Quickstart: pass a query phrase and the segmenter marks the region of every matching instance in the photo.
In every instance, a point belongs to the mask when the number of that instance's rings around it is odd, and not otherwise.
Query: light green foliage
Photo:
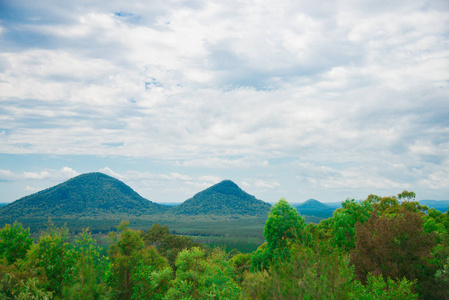
[[[449,257],[446,258],[446,263],[436,272],[435,276],[438,282],[443,286],[445,290],[449,292]]]
[[[234,272],[232,265],[227,261],[225,253],[219,248],[215,249],[209,258],[206,258],[204,251],[199,248],[195,247],[189,250],[187,249],[179,253],[176,263],[177,270],[173,285],[169,290],[165,299],[237,299],[240,292],[240,288],[233,278]]]
[[[70,286],[66,285],[63,290],[63,299],[104,299],[108,292],[106,286],[101,281],[102,273],[105,271],[101,269],[106,263],[105,259],[100,256],[100,250],[93,239],[90,232],[86,228],[76,239],[73,254],[75,261],[73,282]]]
[[[37,278],[29,278],[23,285],[20,289],[18,293],[14,298],[18,300],[31,300],[29,299],[38,300],[48,300],[53,299],[53,293],[48,291],[43,290],[39,285]]]
[[[42,282],[46,282],[46,286],[47,290],[52,292],[56,295],[61,295],[62,289],[64,285],[70,285],[72,282],[72,278],[74,273],[75,259],[72,247],[69,243],[68,228],[55,228],[53,224],[50,220],[47,230],[41,234],[40,240],[37,244],[33,245],[27,255],[31,268],[35,269]]]
[[[410,191],[404,190],[402,193],[398,194],[398,199],[401,200],[411,202],[409,201],[414,201],[416,197],[416,194],[412,191]]]
[[[353,267],[350,266],[348,256],[326,246],[321,249],[314,247],[308,247],[298,244],[294,244],[291,249],[291,260],[269,268],[269,272],[261,271],[254,274],[247,274],[242,285],[242,299],[346,299],[347,295],[351,288],[354,277]]]
[[[151,266],[155,271],[163,269],[167,266],[167,261],[158,253],[154,247],[145,245],[140,231],[135,231],[128,228],[129,222],[123,222],[118,228],[120,232],[120,237],[113,233],[110,237],[111,244],[109,248],[110,258],[112,264],[108,279],[109,284],[112,289],[112,294],[115,299],[131,299],[135,291],[135,286],[141,284],[138,280],[147,280],[149,279],[137,274],[145,273],[145,270],[139,269],[139,266]]]
[[[377,200],[376,196],[370,195],[367,200],[363,201],[347,200],[342,203],[342,208],[337,209],[334,213],[332,218],[329,219],[329,225],[331,229],[333,243],[347,251],[351,250],[355,248],[354,238],[355,234],[355,225],[357,222],[364,223],[369,219],[373,210],[372,203],[375,199]]]
[[[367,282],[365,286],[359,281],[355,282],[354,290],[348,294],[348,299],[353,300],[411,300],[418,299],[418,294],[412,292],[412,290],[414,283],[409,281],[405,278],[396,282],[388,277],[386,281],[380,276],[376,276],[369,274],[367,278]]]
[[[153,299],[155,300],[164,299],[166,293],[171,285],[171,281],[173,274],[172,268],[168,267],[162,269],[158,269],[151,265],[146,265],[140,260],[132,275],[132,279],[134,283],[133,290],[132,299]]]
[[[259,246],[258,248],[253,254],[251,258],[251,263],[250,270],[253,272],[259,271],[268,268],[271,262],[272,257],[267,249],[267,244],[266,242]]]
[[[289,257],[289,246],[292,242],[307,239],[305,232],[305,221],[300,215],[294,207],[290,206],[286,200],[282,198],[272,207],[265,225],[264,232],[265,239],[267,243],[266,251],[268,259],[284,260]]]
[[[250,269],[251,263],[251,259],[252,255],[249,253],[245,254],[239,253],[232,257],[229,261],[233,266],[235,270],[236,277],[236,281],[240,284],[243,280],[244,273],[249,271]]]
[[[20,223],[16,222],[11,226],[7,223],[4,228],[0,232],[0,257],[5,257],[10,265],[18,259],[24,259],[28,250],[30,249],[33,242],[33,240],[30,236],[30,229],[24,229]]]
[[[244,280],[242,283],[240,299],[249,299],[253,300],[262,299],[270,299],[269,295],[272,287],[271,282],[271,277],[267,270],[263,270],[253,273],[247,272],[244,276]]]

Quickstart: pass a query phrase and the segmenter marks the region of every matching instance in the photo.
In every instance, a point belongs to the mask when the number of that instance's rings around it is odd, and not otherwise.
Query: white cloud
[[[274,181],[256,180],[254,184],[255,187],[258,188],[266,188],[271,189],[280,186],[280,183]]]
[[[25,190],[26,192],[35,193],[41,190],[42,189],[32,187],[27,185],[25,188]]]
[[[111,169],[108,167],[106,167],[101,169],[98,171],[106,174],[112,177],[119,179],[123,179],[124,177],[124,176],[120,174],[115,172]]]
[[[64,167],[59,170],[56,170],[50,169],[42,171],[34,172],[23,172],[23,178],[27,179],[38,180],[51,180],[53,181],[66,180],[76,176],[80,174],[79,173],[69,167]]]
[[[30,179],[48,179],[50,177],[50,173],[47,171],[43,171],[41,172],[25,172],[23,173],[25,178]]]
[[[13,180],[18,176],[9,170],[6,170],[0,169],[0,181],[11,181]]]
[[[247,157],[235,159],[231,159],[215,157],[210,157],[206,158],[202,158],[183,161],[182,166],[191,167],[216,168],[229,168],[236,169],[256,167],[260,167],[267,166],[268,162],[265,160],[261,160],[254,157]]]
[[[444,179],[435,165],[448,159],[447,119],[449,88],[448,80],[449,56],[446,25],[449,20],[447,5],[416,2],[393,1],[387,6],[375,1],[331,1],[319,6],[303,1],[244,3],[240,1],[214,2],[206,1],[153,3],[144,7],[137,1],[80,4],[74,0],[60,3],[25,1],[18,6],[18,15],[12,20],[1,20],[0,43],[7,45],[0,55],[0,86],[2,111],[0,115],[1,153],[23,154],[119,156],[158,159],[171,166],[177,160],[180,170],[114,173],[112,164],[103,171],[121,179],[166,182],[193,182],[201,176],[222,177],[223,172],[255,170],[268,173],[281,171],[267,162],[273,159],[291,158],[303,164],[295,167],[309,172],[310,184],[333,190],[357,186],[361,189],[388,187],[393,189],[416,184],[444,189]],[[43,168],[20,175],[30,179],[63,178],[76,175],[76,171],[53,171]],[[245,173],[246,182],[254,186],[256,176]],[[28,10],[40,21],[36,22],[26,18]],[[403,166],[399,174],[388,162]],[[201,175],[188,173],[206,167]],[[404,175],[414,168],[420,175]],[[275,182],[280,183],[283,175],[278,172]],[[349,164],[341,168],[333,167],[334,163]],[[383,174],[381,166],[389,171]]]

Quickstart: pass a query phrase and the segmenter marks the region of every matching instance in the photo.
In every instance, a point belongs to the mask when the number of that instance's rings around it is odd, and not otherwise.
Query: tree
[[[87,299],[104,299],[108,293],[107,287],[101,282],[102,273],[104,272],[103,268],[105,264],[105,259],[100,256],[100,251],[87,228],[75,238],[75,247],[73,251],[73,255],[75,259],[73,282],[71,285],[64,286],[63,293],[63,298],[76,300]]]
[[[374,195],[370,195],[365,201],[355,201],[354,199],[350,200],[349,199],[342,203],[342,207],[335,211],[332,218],[330,218],[328,222],[331,229],[333,243],[347,251],[354,249],[355,245],[354,241],[355,231],[355,224],[358,222],[362,224],[368,220],[373,209],[372,205],[373,202],[377,201],[378,197]]]
[[[228,262],[224,251],[218,248],[214,250],[209,258],[205,258],[205,252],[197,247],[190,249],[186,249],[180,252],[176,260],[176,277],[173,281],[172,286],[167,292],[166,299],[237,299],[239,295],[240,289],[239,285],[234,281],[234,271],[231,263]]]
[[[64,285],[70,285],[72,282],[74,270],[75,260],[73,253],[73,248],[69,241],[68,229],[64,227],[62,228],[56,228],[50,220],[47,226],[47,230],[42,233],[38,243],[32,246],[26,257],[30,263],[30,267],[34,269],[41,281],[46,283],[47,290],[53,292],[55,296],[60,296]]]
[[[180,235],[170,234],[168,226],[161,226],[158,224],[154,224],[151,229],[147,230],[143,237],[144,240],[147,245],[153,245],[156,247],[160,254],[164,256],[168,261],[171,266],[175,266],[175,261],[178,253],[185,249],[189,249],[193,247],[201,247],[201,244],[193,241],[194,240],[190,237]]]
[[[289,245],[294,241],[305,239],[305,223],[304,218],[301,217],[299,213],[294,207],[290,206],[286,200],[282,198],[272,207],[265,225],[264,232],[264,236],[267,243],[266,250],[269,258],[283,260],[289,257]]]
[[[351,260],[354,264],[357,277],[365,284],[369,273],[377,276],[382,275],[384,279],[390,277],[394,280],[400,280],[405,277],[410,281],[418,280],[418,286],[426,281],[426,277],[431,277],[435,273],[430,269],[429,260],[431,256],[431,251],[435,244],[435,238],[434,234],[424,232],[422,214],[417,212],[411,212],[403,207],[397,214],[378,215],[377,211],[374,210],[369,220],[363,224],[360,223],[356,224],[355,250],[351,252]]]
[[[4,228],[0,232],[0,257],[6,257],[8,264],[12,264],[19,259],[24,259],[28,250],[30,249],[32,244],[33,244],[33,240],[30,236],[30,229],[24,229],[21,224],[16,221],[12,226],[6,224]]]
[[[418,299],[418,294],[413,292],[413,288],[414,282],[410,282],[405,278],[395,281],[388,277],[385,281],[382,276],[375,276],[371,274],[368,274],[367,281],[364,286],[360,281],[356,280],[354,285],[354,290],[349,293],[347,299],[354,300],[395,300],[399,299],[404,300],[413,300]]]
[[[281,262],[277,265],[271,266],[266,270],[259,271],[251,274],[246,274],[242,287],[242,299],[347,299],[347,294],[351,289],[354,278],[354,273],[353,268],[350,264],[348,255],[340,253],[338,250],[330,246],[324,248],[305,246],[304,244],[296,243],[291,247],[291,258],[286,262]]]
[[[151,266],[151,271],[157,271],[162,270],[168,266],[167,260],[160,255],[154,247],[145,245],[140,231],[135,231],[128,228],[130,222],[122,222],[118,228],[120,236],[114,233],[110,234],[110,245],[109,250],[111,262],[111,268],[108,280],[109,284],[112,288],[112,294],[115,299],[132,299],[135,288],[142,283],[137,280],[149,280],[145,276],[135,275],[143,273],[148,274],[148,272],[143,271],[138,267],[147,266]]]
[[[160,245],[163,240],[170,234],[168,226],[162,226],[158,224],[153,224],[151,228],[152,229],[147,230],[143,238],[146,243],[150,245],[154,245],[158,249]]]

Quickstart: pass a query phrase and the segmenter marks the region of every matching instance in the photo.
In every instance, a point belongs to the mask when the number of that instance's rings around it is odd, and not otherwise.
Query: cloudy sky
[[[147,199],[157,202],[181,202],[222,179],[231,179],[247,192],[269,203],[284,197],[291,202],[302,202],[310,198],[328,202],[366,198],[368,194],[395,195],[405,189],[415,191],[418,199],[449,199],[449,4],[448,0],[330,1],[200,1],[166,0],[162,1],[0,0],[0,202],[9,202],[57,184],[81,173],[100,171],[122,180]]]

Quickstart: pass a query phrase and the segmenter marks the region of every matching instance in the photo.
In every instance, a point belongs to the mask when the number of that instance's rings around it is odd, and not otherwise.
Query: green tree
[[[289,247],[292,242],[302,240],[307,240],[307,236],[305,233],[305,222],[296,209],[288,204],[288,203],[283,197],[272,207],[265,225],[264,231],[264,235],[266,242],[266,247],[259,247],[257,251],[255,252],[252,263],[252,269],[254,270],[267,267],[268,264],[275,259],[278,261],[288,259],[290,252]]]
[[[347,299],[347,295],[351,290],[354,279],[354,273],[353,268],[350,264],[348,255],[341,253],[328,245],[322,248],[318,247],[308,247],[298,243],[291,246],[291,256],[289,262],[282,262],[275,266],[270,266],[268,272],[264,270],[254,273],[247,273],[242,284],[242,299]]]
[[[328,220],[329,226],[331,229],[332,240],[334,244],[348,251],[355,248],[354,238],[355,234],[355,224],[358,222],[362,224],[368,220],[373,209],[373,202],[377,201],[378,197],[374,195],[371,195],[364,201],[347,200],[341,204],[342,207],[338,209],[333,213],[333,217]]]
[[[229,260],[229,262],[233,265],[235,272],[236,276],[236,280],[240,285],[243,280],[244,273],[250,271],[251,261],[252,255],[249,253],[244,254],[242,253],[238,253]]]
[[[159,268],[159,269],[151,265],[148,265],[140,261],[133,271],[132,279],[134,283],[132,299],[153,299],[155,300],[164,299],[167,292],[171,286],[171,282],[173,275],[173,271],[171,267]]]
[[[107,297],[108,293],[107,287],[101,281],[105,264],[105,259],[100,254],[100,248],[97,246],[88,229],[84,229],[76,238],[75,243],[75,248],[73,251],[73,255],[75,260],[73,280],[72,284],[64,286],[63,293],[63,298],[76,300],[87,299],[103,299]]]
[[[24,259],[28,250],[30,249],[32,244],[33,244],[33,240],[30,236],[30,229],[24,229],[21,224],[16,221],[12,226],[6,224],[4,228],[0,232],[0,257],[6,257],[8,264],[12,264],[19,259]]]
[[[366,284],[364,285],[358,280],[355,281],[354,289],[348,295],[347,299],[354,300],[413,300],[418,299],[418,294],[413,292],[413,288],[414,282],[409,281],[405,278],[400,279],[402,280],[395,281],[388,277],[385,281],[382,276],[375,276],[371,274],[368,274]]]
[[[35,269],[36,274],[41,282],[45,282],[47,290],[54,293],[55,296],[60,296],[64,285],[71,285],[75,268],[75,258],[73,254],[73,248],[69,241],[68,228],[56,228],[50,220],[46,229],[41,235],[38,243],[32,246],[27,256],[31,268]]]
[[[154,224],[151,229],[147,230],[143,236],[144,241],[148,245],[153,245],[156,247],[160,254],[164,256],[168,261],[171,266],[175,266],[175,261],[178,253],[185,249],[189,249],[193,247],[202,247],[201,243],[194,242],[192,238],[190,237],[180,235],[170,234],[168,226],[162,226],[158,224]]]
[[[141,266],[152,266],[153,270],[158,271],[168,267],[167,260],[160,255],[154,247],[145,245],[140,231],[135,231],[129,228],[129,222],[122,222],[118,228],[120,233],[119,237],[116,233],[111,233],[109,250],[111,262],[111,268],[108,280],[109,284],[112,288],[112,296],[117,299],[131,299],[134,293],[135,286],[139,284],[136,280],[140,279],[145,280],[149,279],[135,274],[142,273]]]
[[[167,291],[166,299],[238,299],[240,291],[239,285],[234,281],[234,271],[231,264],[227,261],[225,252],[218,248],[214,250],[210,257],[206,259],[204,250],[197,247],[190,249],[186,249],[179,253],[176,263],[176,277],[173,281],[173,286]]]
[[[143,238],[146,243],[150,245],[154,245],[158,249],[160,245],[165,238],[169,235],[170,235],[168,226],[162,226],[158,224],[153,224],[151,228],[147,230]]]

